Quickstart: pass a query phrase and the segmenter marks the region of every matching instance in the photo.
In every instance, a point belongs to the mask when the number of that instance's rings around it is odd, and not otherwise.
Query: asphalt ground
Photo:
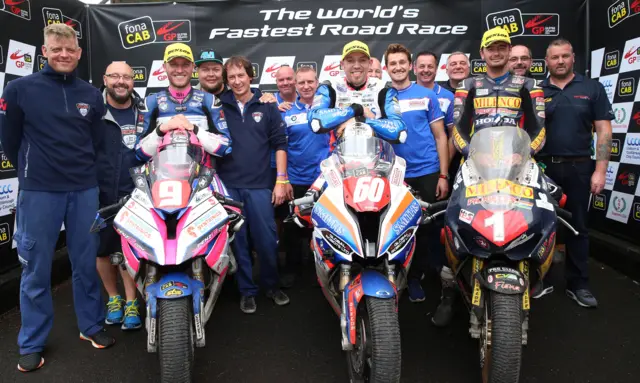
[[[226,284],[207,328],[207,347],[196,350],[196,382],[323,382],[347,382],[346,361],[340,346],[339,320],[328,306],[310,271],[289,291],[292,304],[279,308],[262,295],[258,300],[258,311],[253,315],[243,314],[239,309],[239,296],[232,282]],[[593,291],[599,301],[598,309],[583,309],[565,296],[561,264],[553,266],[551,279],[556,289],[554,293],[532,302],[532,316],[530,320],[529,343],[524,352],[521,382],[534,383],[577,382],[638,383],[640,379],[640,284],[604,265],[591,260],[591,282]],[[47,361],[42,369],[28,374],[19,373],[16,368],[18,353],[16,342],[20,321],[20,311],[10,311],[0,318],[0,382],[159,382],[157,355],[146,353],[144,329],[134,333],[124,333],[118,328],[111,329],[117,340],[116,346],[106,350],[96,350],[87,342],[79,340],[72,300],[71,285],[67,282],[57,287],[54,293],[55,321],[44,356]],[[439,300],[439,284],[432,275],[423,281],[428,300],[411,304],[403,294],[399,310],[402,339],[402,382],[464,383],[480,382],[477,342],[468,337],[468,316],[460,300],[454,322],[443,330],[430,325],[430,317]]]

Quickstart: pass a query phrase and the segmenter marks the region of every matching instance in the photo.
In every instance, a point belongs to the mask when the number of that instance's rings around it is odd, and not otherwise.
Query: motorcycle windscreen
[[[387,142],[374,137],[355,135],[347,135],[339,140],[334,153],[338,159],[343,182],[345,201],[348,205],[358,212],[378,212],[389,204],[391,193],[388,179],[395,160],[395,154],[391,145]]]
[[[194,158],[191,147],[187,145],[177,144],[173,144],[167,146],[164,150],[158,153],[152,158],[149,177],[152,187],[152,192],[153,204],[155,208],[170,212],[186,207],[190,199],[192,190],[191,184],[196,175],[198,165]]]
[[[468,184],[465,190],[465,198],[477,198],[479,203],[487,210],[513,210],[518,203],[523,200],[531,202],[534,198],[534,190],[530,187],[522,185],[524,171],[530,158],[530,139],[525,131],[516,127],[490,127],[478,131],[473,134],[470,145],[470,154],[468,158],[470,166],[477,175],[472,183]]]

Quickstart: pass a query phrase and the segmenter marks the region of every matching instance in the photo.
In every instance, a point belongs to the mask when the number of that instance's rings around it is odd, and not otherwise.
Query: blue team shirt
[[[407,139],[405,143],[393,145],[395,153],[406,160],[407,167],[405,177],[410,178],[419,177],[439,171],[440,166],[435,139],[431,131],[430,124],[444,118],[436,93],[431,90],[419,85],[412,83],[409,87],[398,91],[398,97],[403,119],[407,126]]]
[[[454,105],[454,94],[448,90],[435,83],[432,90],[436,95],[438,99],[441,110],[444,116],[444,123],[445,127],[453,125],[454,121],[453,113]],[[446,128],[445,130],[448,135],[448,131]]]
[[[308,106],[301,103],[299,97],[289,110],[281,113],[283,119],[287,127],[286,132],[288,139],[288,153],[287,169],[289,180],[293,185],[311,185],[320,174],[320,162],[328,157],[330,149],[329,144],[329,134],[316,134],[310,129],[307,118]]]

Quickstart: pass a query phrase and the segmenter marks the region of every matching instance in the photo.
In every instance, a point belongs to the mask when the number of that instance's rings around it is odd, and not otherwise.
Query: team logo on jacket
[[[89,111],[89,105],[85,103],[77,103],[76,106],[79,112],[83,117],[87,116],[87,115]]]
[[[261,120],[263,116],[263,113],[259,112],[255,112],[251,114],[256,123],[259,123]]]

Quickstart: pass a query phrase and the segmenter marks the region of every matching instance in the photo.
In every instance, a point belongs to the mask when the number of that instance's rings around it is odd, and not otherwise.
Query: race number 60
[[[368,200],[372,202],[376,203],[380,201],[383,195],[385,186],[384,181],[380,178],[373,178],[369,176],[365,177],[358,178],[356,185],[353,198],[353,203],[359,203]]]

